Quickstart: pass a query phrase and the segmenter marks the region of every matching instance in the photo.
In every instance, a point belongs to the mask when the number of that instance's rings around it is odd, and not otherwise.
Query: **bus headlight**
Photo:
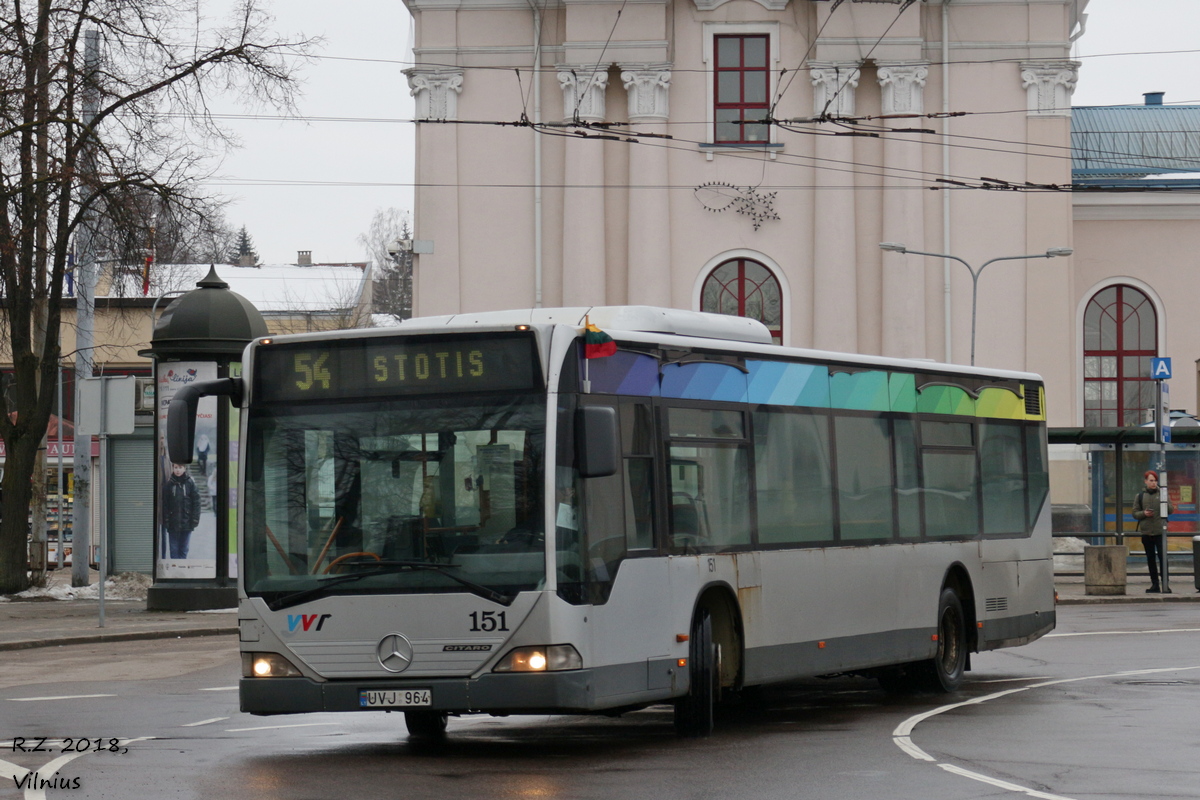
[[[582,657],[572,645],[552,645],[550,646],[534,646],[517,648],[506,654],[494,668],[493,672],[539,672],[576,670],[582,668]]]
[[[273,653],[241,653],[242,675],[247,678],[256,677],[299,677],[303,674],[283,656]]]

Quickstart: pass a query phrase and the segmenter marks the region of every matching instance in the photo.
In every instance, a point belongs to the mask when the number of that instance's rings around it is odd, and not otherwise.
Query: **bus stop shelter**
[[[1184,557],[1191,562],[1192,537],[1200,534],[1197,502],[1200,497],[1200,427],[1192,417],[1180,415],[1172,420],[1171,443],[1164,445],[1155,442],[1154,427],[1090,428],[1062,427],[1049,429],[1048,436],[1050,445],[1078,445],[1085,451],[1089,462],[1090,485],[1089,522],[1076,518],[1072,531],[1085,538],[1090,532],[1093,545],[1104,541],[1097,533],[1135,534],[1138,526],[1130,514],[1136,496],[1143,488],[1143,475],[1146,470],[1159,468],[1161,456],[1165,454],[1169,498],[1174,510],[1168,522],[1168,559],[1174,563]],[[1133,554],[1141,558],[1140,541],[1135,537],[1123,541],[1137,548]]]

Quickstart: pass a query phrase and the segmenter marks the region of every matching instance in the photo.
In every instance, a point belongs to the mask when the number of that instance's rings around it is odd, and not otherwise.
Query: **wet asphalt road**
[[[243,798],[247,800],[304,800],[354,798],[814,798],[843,800],[1001,798],[1200,798],[1197,715],[1200,704],[1200,609],[1191,603],[1169,606],[1072,606],[1060,608],[1056,634],[1026,647],[978,655],[963,690],[952,696],[896,698],[883,694],[873,681],[851,678],[806,681],[767,690],[762,703],[728,710],[710,740],[677,740],[665,706],[620,717],[474,717],[452,720],[448,740],[438,747],[409,744],[401,714],[310,715],[262,718],[237,712],[237,644],[222,638],[61,647],[0,653],[0,798]],[[30,769],[79,787],[26,792],[13,783]],[[15,737],[48,737],[47,752],[13,752]],[[64,736],[94,742],[84,754],[62,752]],[[109,752],[114,737],[125,752]],[[107,749],[95,753],[98,736]]]

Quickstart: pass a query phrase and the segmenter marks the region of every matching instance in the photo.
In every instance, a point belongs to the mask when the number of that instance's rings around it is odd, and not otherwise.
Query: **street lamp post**
[[[972,289],[971,348],[970,363],[973,367],[975,363],[975,349],[977,306],[977,292],[979,276],[988,265],[1000,261],[1058,257],[1071,255],[1074,251],[1070,248],[1058,247],[1049,249],[1043,253],[992,258],[984,263],[976,270],[965,260],[953,255],[920,251],[909,249],[902,243],[882,242],[878,245],[882,250],[900,253],[942,258],[957,261],[965,266],[971,275],[973,282]]]

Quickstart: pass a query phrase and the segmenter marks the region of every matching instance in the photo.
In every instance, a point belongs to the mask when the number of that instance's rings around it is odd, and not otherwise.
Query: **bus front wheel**
[[[447,729],[448,713],[430,710],[410,710],[404,712],[406,726],[412,738],[429,740],[443,738]]]
[[[677,734],[684,737],[707,737],[713,732],[715,708],[720,692],[719,683],[720,677],[719,650],[712,633],[712,617],[707,609],[699,609],[690,634],[689,659],[690,688],[687,695],[676,701],[674,713],[674,723]]]

